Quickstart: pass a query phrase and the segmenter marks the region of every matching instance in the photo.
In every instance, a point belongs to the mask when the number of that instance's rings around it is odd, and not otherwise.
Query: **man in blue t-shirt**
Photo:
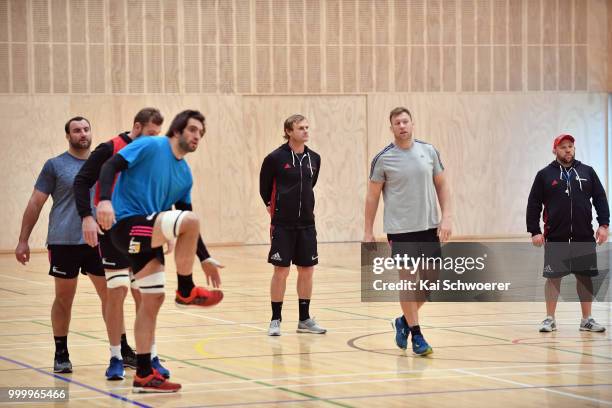
[[[97,244],[94,248],[86,244],[83,238],[80,217],[77,212],[73,191],[74,178],[89,156],[92,138],[90,122],[86,119],[78,116],[69,120],[65,126],[66,138],[69,144],[68,150],[60,155],[50,159],[46,162],[36,182],[34,189],[23,216],[19,243],[15,250],[16,259],[24,265],[30,260],[29,238],[44,205],[51,194],[53,203],[49,217],[47,243],[50,265],[49,275],[53,276],[55,281],[55,296],[51,311],[51,319],[56,349],[54,361],[54,373],[71,373],[72,369],[67,346],[67,339],[71,317],[72,304],[76,291],[79,272],[87,274],[93,283],[102,302],[102,310],[105,311],[106,293],[106,282]]]
[[[191,199],[192,177],[190,169],[184,158],[188,153],[195,151],[205,132],[205,118],[199,111],[187,110],[178,114],[172,122],[166,136],[139,138],[121,150],[104,164],[99,177],[100,201],[97,207],[97,220],[103,230],[110,230],[111,240],[118,249],[127,255],[142,297],[135,321],[135,332],[137,355],[137,370],[133,383],[133,392],[175,392],[182,388],[180,384],[170,382],[151,366],[151,347],[154,336],[156,318],[164,299],[165,285],[163,244],[176,239],[175,255],[178,285],[175,302],[182,306],[212,306],[222,301],[223,293],[219,290],[209,291],[202,287],[195,287],[192,277],[193,261],[197,253],[208,281],[217,289],[221,283],[219,272],[220,264],[210,256],[200,236],[199,218],[192,211]],[[113,192],[112,187],[116,172],[121,173]]]

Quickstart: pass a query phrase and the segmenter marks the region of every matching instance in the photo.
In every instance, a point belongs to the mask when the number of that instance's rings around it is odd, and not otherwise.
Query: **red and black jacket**
[[[315,200],[313,189],[318,179],[321,159],[317,153],[305,146],[303,154],[297,154],[293,152],[287,142],[271,153],[264,159],[260,174],[260,194],[266,206],[270,206],[272,216],[271,225],[295,227],[305,226],[313,226],[315,222],[314,212]]]
[[[554,161],[537,173],[529,195],[526,215],[527,231],[534,235],[541,234],[540,225],[540,215],[544,206],[544,236],[549,241],[592,241],[594,234],[592,223],[592,205],[596,208],[598,225],[608,225],[610,213],[605,191],[596,173],[593,168],[575,160],[571,168],[566,168]]]
[[[90,190],[95,183],[96,185],[94,200],[94,205],[98,204],[100,194],[99,187],[96,183],[98,180],[102,166],[105,162],[116,154],[120,150],[133,140],[128,136],[130,132],[124,132],[110,140],[99,145],[95,149],[84,164],[75,178],[74,185],[74,193],[78,212],[81,218],[92,215],[91,205]]]

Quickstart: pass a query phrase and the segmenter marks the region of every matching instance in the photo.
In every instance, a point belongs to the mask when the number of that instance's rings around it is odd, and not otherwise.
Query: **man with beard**
[[[164,299],[165,282],[163,244],[176,239],[175,256],[178,285],[175,301],[179,306],[212,306],[222,301],[223,295],[220,290],[209,291],[204,288],[195,286],[192,277],[193,262],[196,252],[209,282],[216,288],[220,287],[219,263],[210,257],[200,236],[200,225],[198,217],[192,210],[191,200],[192,176],[189,166],[184,159],[187,154],[195,151],[205,133],[205,118],[199,111],[187,110],[178,114],[173,120],[164,138],[154,136],[137,139],[121,150],[104,164],[99,177],[100,191],[100,201],[97,207],[97,220],[103,230],[109,230],[112,242],[128,259],[141,294],[141,304],[138,310],[134,327],[137,355],[137,371],[133,381],[133,391],[138,393],[157,392],[176,392],[181,388],[180,384],[170,382],[152,366],[151,351],[157,316]],[[122,172],[113,192],[112,187],[116,172]]]
[[[106,286],[104,270],[97,247],[92,247],[86,244],[83,238],[80,218],[77,212],[73,191],[74,178],[90,155],[91,137],[91,127],[88,119],[78,116],[69,120],[65,125],[66,138],[69,143],[69,150],[46,162],[36,182],[34,189],[23,216],[20,237],[15,253],[17,260],[24,265],[30,260],[30,251],[28,243],[31,232],[37,221],[43,206],[51,194],[53,202],[49,218],[47,242],[50,264],[49,274],[55,278],[55,297],[51,311],[51,318],[55,344],[54,373],[71,373],[72,369],[67,346],[67,339],[71,317],[71,309],[77,286],[77,278],[80,272],[89,276],[102,302],[102,312],[105,316]]]
[[[540,328],[540,332],[551,332],[556,330],[555,312],[562,278],[571,273],[575,274],[578,295],[581,304],[582,318],[579,328],[581,331],[604,332],[606,328],[595,321],[591,315],[593,288],[592,277],[598,275],[595,243],[601,244],[608,241],[609,209],[605,191],[594,169],[575,159],[575,138],[567,133],[554,138],[553,149],[556,159],[537,173],[529,195],[526,215],[527,231],[531,233],[533,246],[545,246],[545,258],[543,275],[546,279],[545,292],[547,315]],[[591,200],[596,209],[599,226],[594,235],[592,224],[592,209]],[[540,216],[544,206],[544,233],[540,228]]]
[[[129,288],[131,289],[137,311],[140,304],[140,294],[132,274],[129,268],[129,260],[113,246],[108,233],[100,231],[91,209],[90,190],[97,181],[102,167],[105,162],[124,147],[142,135],[155,136],[160,133],[163,117],[158,109],[148,107],[140,110],[134,118],[131,131],[124,132],[106,142],[99,145],[91,154],[75,178],[74,189],[78,213],[82,220],[83,235],[86,242],[93,247],[99,246],[107,282],[107,300],[106,305],[107,327],[111,354],[110,363],[105,373],[107,380],[122,380],[125,375],[124,367],[136,368],[136,355],[128,343],[125,329],[123,305]],[[152,364],[164,377],[169,378],[171,372],[161,365],[156,349],[155,343],[152,345]],[[96,193],[94,199],[94,204],[98,204],[100,192],[99,185],[96,185]]]

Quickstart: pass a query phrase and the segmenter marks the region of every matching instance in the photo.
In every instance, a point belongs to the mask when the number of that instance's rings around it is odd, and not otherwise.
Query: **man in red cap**
[[[605,327],[596,322],[591,315],[593,291],[592,277],[598,275],[595,243],[601,244],[608,241],[609,209],[605,191],[596,173],[593,168],[575,159],[574,137],[568,134],[562,134],[554,139],[553,149],[556,159],[537,173],[529,196],[526,215],[527,229],[532,235],[532,243],[536,246],[545,246],[545,258],[543,275],[546,279],[545,292],[547,315],[540,328],[540,332],[551,332],[556,330],[555,311],[562,277],[572,273],[576,276],[578,296],[581,304],[582,318],[579,329],[583,331],[604,332]],[[592,225],[592,204],[596,210],[599,227],[594,234]],[[544,206],[544,233],[540,229],[540,217]]]

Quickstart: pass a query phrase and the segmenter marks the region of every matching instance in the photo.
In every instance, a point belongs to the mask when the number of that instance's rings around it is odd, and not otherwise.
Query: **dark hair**
[[[410,112],[407,108],[403,107],[397,107],[392,110],[391,111],[389,117],[390,122],[392,123],[392,119],[397,116],[403,113],[407,113],[410,118],[412,121],[412,116]]]
[[[91,125],[89,121],[89,120],[84,117],[80,116],[75,116],[67,121],[64,128],[67,135],[70,133],[70,126],[71,122],[76,121],[80,121],[85,120],[89,125],[91,129]]]
[[[134,124],[138,123],[144,126],[150,122],[154,123],[156,125],[161,126],[164,120],[163,116],[157,108],[148,107],[142,109],[138,112],[134,118]]]
[[[186,126],[188,122],[191,118],[195,119],[199,121],[205,126],[205,119],[204,115],[200,112],[196,110],[184,110],[175,116],[166,134],[167,137],[173,137],[175,132],[182,133]]]
[[[289,140],[289,136],[287,132],[288,131],[293,130],[293,125],[300,122],[307,119],[306,118],[306,117],[300,114],[294,114],[287,118],[284,123],[284,133],[283,137],[287,140]]]

